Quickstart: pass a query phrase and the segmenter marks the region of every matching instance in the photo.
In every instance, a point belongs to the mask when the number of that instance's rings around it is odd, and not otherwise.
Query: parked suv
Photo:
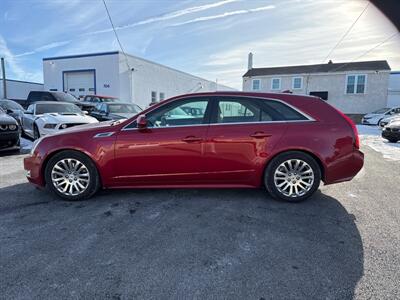
[[[330,184],[351,180],[363,167],[363,154],[359,149],[359,141],[356,127],[350,119],[319,98],[289,94],[267,93],[216,92],[183,95],[163,101],[126,120],[93,124],[80,128],[76,127],[41,139],[33,147],[30,155],[23,160],[30,182],[41,187],[46,186],[60,197],[69,200],[78,200],[90,197],[101,188],[256,188],[265,187],[273,197],[292,202],[298,202],[311,196],[318,188],[321,181]],[[201,113],[193,115],[189,112],[193,109]]]

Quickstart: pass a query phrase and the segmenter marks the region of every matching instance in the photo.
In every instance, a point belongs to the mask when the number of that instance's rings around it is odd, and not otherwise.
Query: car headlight
[[[13,124],[12,124],[8,126],[9,130],[14,131],[17,129],[17,125]]]
[[[52,124],[48,123],[44,125],[44,128],[47,129],[56,129],[54,128],[58,125],[56,124]]]
[[[60,127],[61,129],[65,129],[69,126],[66,124],[61,124]]]

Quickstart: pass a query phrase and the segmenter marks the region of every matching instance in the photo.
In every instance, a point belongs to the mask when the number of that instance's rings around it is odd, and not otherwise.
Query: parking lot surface
[[[106,298],[121,299],[144,298],[181,298],[276,299],[348,299],[353,298],[400,299],[400,161],[384,160],[382,154],[364,145],[365,167],[352,182],[323,187],[309,200],[299,204],[290,204],[272,200],[264,190],[141,190],[103,191],[91,200],[80,202],[65,202],[46,192],[37,190],[26,182],[21,155],[0,157],[0,298],[49,299],[74,298]]]

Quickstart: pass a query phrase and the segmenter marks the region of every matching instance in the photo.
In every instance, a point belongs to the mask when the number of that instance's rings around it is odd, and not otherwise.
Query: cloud
[[[191,7],[165,14],[129,24],[115,27],[116,30],[120,30],[127,29],[143,25],[151,24],[152,23],[174,19],[185,15],[199,12],[218,7],[231,3],[240,1],[242,0],[225,0],[214,3]],[[94,31],[83,34],[83,36],[102,33],[111,32],[112,28],[102,30]]]
[[[73,41],[69,40],[68,41],[64,41],[54,42],[47,44],[30,51],[15,55],[14,57],[21,57],[36,54],[36,53],[56,48],[70,44]]]
[[[170,26],[179,26],[194,23],[224,18],[232,16],[246,14],[258,12],[273,9],[276,7],[273,5],[267,5],[269,6],[265,6],[252,9],[241,10],[226,12],[221,14],[209,16],[200,17],[196,18],[186,21],[173,24]]]
[[[10,71],[13,76],[17,79],[35,81],[41,81],[42,77],[41,72],[37,72],[33,73],[27,72],[20,66],[11,50],[8,47],[6,42],[2,36],[0,34],[0,56],[2,56],[5,58],[6,64],[8,67],[8,71]]]

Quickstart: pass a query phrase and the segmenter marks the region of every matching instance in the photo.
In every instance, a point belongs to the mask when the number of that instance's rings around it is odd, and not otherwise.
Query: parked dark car
[[[119,122],[105,122],[72,128],[60,133],[42,138],[32,149],[31,154],[23,160],[29,182],[41,187],[47,186],[60,197],[69,200],[78,200],[91,197],[101,188],[256,188],[265,187],[273,197],[292,202],[298,202],[311,196],[318,188],[321,181],[330,184],[351,180],[363,167],[364,156],[360,150],[357,129],[350,119],[318,97],[273,93],[214,92],[183,95],[160,102],[127,120]],[[200,108],[205,113],[195,116],[186,114],[182,107]]]
[[[396,120],[391,122],[385,126],[382,132],[382,137],[386,139],[390,142],[395,143],[399,141],[400,139],[400,120]]]
[[[23,114],[24,110],[24,109],[21,105],[14,101],[6,99],[0,99],[0,107],[9,115],[16,119],[19,124],[21,124],[21,118]]]
[[[14,118],[10,116],[0,107],[0,150],[18,150],[20,147],[20,128],[17,122]]]
[[[103,102],[96,105],[95,109],[91,111],[90,115],[96,118],[98,121],[103,121],[126,119],[130,118],[142,111],[142,110],[138,105],[130,103],[116,102]]]
[[[93,107],[92,105],[84,103],[85,102],[80,101],[72,95],[68,93],[64,92],[46,91],[31,91],[28,96],[28,97],[24,106],[26,108],[30,105],[36,102],[41,101],[50,101],[67,102],[72,103],[76,105],[83,111],[90,111]]]

